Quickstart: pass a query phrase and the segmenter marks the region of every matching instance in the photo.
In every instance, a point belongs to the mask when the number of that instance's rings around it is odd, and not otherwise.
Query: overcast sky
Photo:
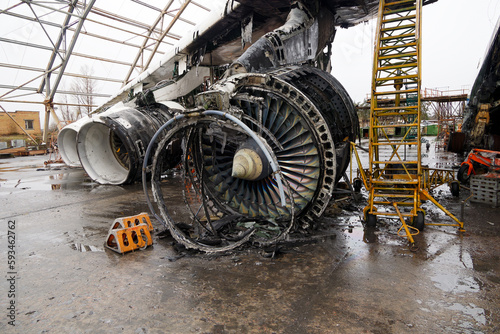
[[[494,30],[500,15],[500,0],[439,0],[438,2],[424,7],[422,17],[422,84],[424,88],[461,89],[465,87],[471,88],[490,42]],[[362,102],[370,91],[373,60],[373,47],[376,28],[376,19],[369,22],[347,29],[338,29],[333,46],[332,73],[345,87],[355,102]]]

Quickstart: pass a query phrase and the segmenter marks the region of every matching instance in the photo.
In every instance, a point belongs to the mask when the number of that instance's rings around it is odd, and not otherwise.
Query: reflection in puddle
[[[477,282],[473,277],[463,277],[450,273],[445,274],[440,274],[430,277],[436,287],[446,292],[460,293],[469,292],[477,292],[480,290],[480,286]]]
[[[347,238],[349,243],[352,243],[352,247],[353,246],[360,242],[367,243],[374,243],[378,241],[378,235],[381,233],[374,228],[370,228],[356,227],[350,226],[344,230],[344,232]]]
[[[375,228],[365,228],[364,232],[363,241],[366,243],[377,243],[378,241],[378,233]]]
[[[69,190],[73,189],[78,190],[85,186],[95,186],[94,182],[87,182],[90,180],[83,170],[69,170],[61,173],[48,175],[42,175],[35,177],[25,177],[15,180],[0,179],[1,184],[0,186],[5,189],[30,190]]]
[[[462,312],[462,313],[471,317],[478,323],[482,325],[486,325],[486,318],[484,309],[482,308],[477,307],[473,304],[472,303],[467,306],[462,305],[458,303],[454,303],[452,306],[446,307],[450,310]],[[473,325],[468,322],[464,321],[463,323],[462,321],[460,327],[465,328],[469,328],[473,326]]]
[[[70,245],[71,248],[80,252],[104,252],[104,250],[105,249],[90,245],[85,245],[81,243],[75,243]]]

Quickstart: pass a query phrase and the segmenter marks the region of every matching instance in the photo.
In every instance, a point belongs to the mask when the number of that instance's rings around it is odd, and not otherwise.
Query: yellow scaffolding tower
[[[454,226],[459,226],[463,231],[463,224],[431,197],[426,189],[421,162],[421,138],[420,121],[421,99],[420,95],[421,85],[421,56],[420,58],[422,0],[380,0],[378,16],[377,40],[375,45],[370,119],[369,150],[369,170],[363,179],[369,194],[368,204],[363,211],[367,226],[376,226],[377,216],[391,216],[400,220],[402,225],[398,232],[404,230],[410,243],[414,243],[413,237],[424,227],[425,212],[421,208],[421,200],[430,200],[457,222]],[[407,151],[413,145],[417,147],[417,154],[407,159]],[[407,225],[405,218],[407,219],[411,226]]]

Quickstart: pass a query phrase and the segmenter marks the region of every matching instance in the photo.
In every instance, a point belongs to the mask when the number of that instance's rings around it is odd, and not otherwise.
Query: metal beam
[[[130,25],[139,28],[147,30],[151,27],[149,25],[139,21],[136,21],[126,17],[120,16],[114,13],[109,12],[99,8],[94,8],[92,12],[94,14],[102,16],[112,20]],[[179,40],[182,36],[170,33],[167,37],[177,40]],[[102,24],[102,22],[95,20],[89,19],[89,21],[97,23]],[[163,32],[159,29],[154,29],[156,33],[160,34]],[[118,29],[118,28],[111,25],[109,26]]]
[[[41,49],[43,50],[47,50],[51,51],[52,49],[52,47],[47,46],[43,45],[26,42],[10,39],[0,37],[0,42],[8,43],[13,44],[35,48]]]
[[[8,39],[0,37],[0,42],[2,42],[20,45],[39,49],[43,50],[52,51],[52,48],[44,45],[18,41],[16,40]],[[109,59],[81,53],[73,52],[72,55],[74,56],[91,59],[122,65],[128,66],[132,66],[132,64],[126,62]]]
[[[211,11],[211,9],[202,5],[199,3],[195,1],[191,1],[191,3],[209,12]]]
[[[80,31],[80,34],[83,34],[92,37],[112,42],[118,44],[124,45],[136,48],[140,48],[141,46],[137,44],[132,43],[115,39],[105,36],[96,34],[86,31]],[[2,13],[19,19],[36,22],[37,20],[31,17],[15,13],[7,12]],[[45,25],[51,26],[57,28],[62,29],[63,25],[54,22],[43,20],[38,20]],[[67,30],[74,32],[75,28],[71,27],[67,27]],[[161,51],[156,51],[161,54],[165,53]],[[149,49],[145,50],[153,51]]]
[[[133,2],[137,3],[146,7],[154,10],[160,12],[162,12],[163,11],[159,8],[151,5],[145,2],[138,0],[130,0]],[[179,20],[183,22],[187,23],[194,26],[197,23],[188,20],[181,17]],[[176,15],[174,15],[169,12],[164,13],[164,14],[173,18]],[[210,9],[206,8],[204,8],[208,11],[210,11]]]
[[[49,10],[53,12],[57,12],[65,15],[68,14],[67,12],[60,9],[55,8],[48,5],[45,5],[43,2],[39,1],[29,1],[30,4],[38,6]],[[71,16],[81,20],[84,17],[82,16],[77,14],[71,13]],[[27,0],[23,0],[23,3],[28,2]]]
[[[0,98],[4,97],[8,95],[14,91],[21,88],[38,79],[44,75],[45,75],[44,73],[37,76],[38,77],[33,78],[26,82],[16,87],[16,88],[9,91],[0,96]]]
[[[65,72],[65,76],[71,77],[86,78],[99,81],[106,81],[110,82],[121,83],[122,81],[118,79],[109,78],[92,76],[88,76],[80,74],[72,73]],[[46,69],[24,66],[4,63],[0,63],[0,67],[16,69],[24,70],[34,72],[40,72],[44,73]],[[60,73],[58,71],[53,71],[52,73],[56,74]]]
[[[22,0],[21,2],[18,3],[4,10],[2,10],[1,9],[0,14],[3,14],[10,11],[11,10],[23,4]]]
[[[101,21],[89,18],[85,18],[87,21],[111,28],[138,36],[142,36],[142,34],[132,31],[120,28],[111,24],[107,24]],[[138,22],[124,17],[122,23],[141,28],[147,29],[148,25],[141,23],[136,23]],[[44,8],[66,15],[68,12],[48,6],[43,4],[39,2],[31,2],[31,3]],[[181,36],[171,34],[167,37],[177,40],[180,39]],[[84,17],[83,16],[72,13],[71,16],[80,20]],[[98,9],[91,12],[97,15],[99,14]],[[109,13],[110,17],[107,18],[113,19],[113,14]],[[79,5],[84,5],[79,2]],[[171,44],[166,42],[164,43]],[[106,17],[105,15],[102,16]]]
[[[179,18],[191,1],[192,0],[186,0],[186,1],[181,7],[178,11],[178,12],[164,31],[160,37],[158,42],[156,44],[153,52],[150,56],[143,68],[143,71],[147,69],[148,68],[160,45],[162,40],[163,40],[175,23]]]
[[[0,37],[0,41],[43,51],[52,52],[46,66],[28,66],[12,64],[0,63],[0,67],[32,72],[33,78],[18,87],[16,82],[11,85],[0,85],[7,93],[0,93],[0,101],[12,103],[41,103],[46,105],[46,112],[50,114],[54,104],[53,99],[57,93],[62,94],[85,95],[99,97],[110,97],[105,94],[96,94],[78,93],[58,90],[63,76],[74,77],[87,77],[81,74],[65,73],[70,57],[79,57],[121,65],[130,67],[130,76],[136,68],[144,71],[151,63],[156,54],[166,54],[162,46],[174,44],[166,41],[170,39],[178,40],[182,37],[170,31],[176,22],[184,22],[193,26],[197,23],[186,19],[181,15],[190,3],[210,12],[209,8],[190,0],[180,2],[180,8],[172,9],[173,0],[162,10],[148,3],[144,0],[130,0],[140,5],[159,12],[158,19],[152,24],[148,24],[111,12],[100,9],[95,7],[95,0],[56,0],[52,1],[21,0],[6,9],[0,10],[0,14],[8,15],[12,17],[36,23],[32,26],[43,31],[49,39],[46,43],[30,40],[21,41]],[[75,41],[83,35],[131,47],[137,48],[138,54],[137,60],[132,64],[128,62],[98,57],[94,55],[75,52]],[[90,22],[119,31],[124,32],[123,37],[132,37],[122,41],[112,35],[104,36],[91,31],[85,31],[82,26],[84,22]],[[30,99],[38,93],[45,93],[45,102],[21,101],[16,100]],[[88,77],[93,80],[121,83],[121,80],[96,76]],[[69,31],[73,32],[72,40],[66,51],[64,46]],[[145,67],[141,67],[140,58],[149,56]],[[130,40],[136,36],[143,38],[142,43]],[[44,13],[55,15],[56,19],[46,19]],[[57,40],[54,33],[50,37],[49,32],[54,32],[58,34]],[[59,56],[62,64],[57,65]],[[173,18],[169,24],[167,17]],[[39,52],[42,56],[49,53]],[[167,24],[166,29],[161,29]],[[53,31],[54,28],[61,31]],[[15,10],[17,8],[24,11]]]
[[[38,101],[18,100],[14,100],[4,99],[0,98],[0,102],[9,103],[13,103],[32,104],[39,104],[44,105],[45,103],[45,101]],[[91,108],[98,107],[98,105],[94,105],[76,104],[66,103],[58,102],[54,102],[51,104],[55,105],[74,106],[93,107]]]
[[[67,26],[68,26],[71,16],[76,6],[77,0],[73,0],[69,5],[68,12],[60,30],[57,42],[53,46],[53,50],[50,58],[46,68],[46,76],[42,80],[38,89],[39,93],[43,91],[46,83],[50,79],[51,73],[50,71],[53,65],[57,55],[63,59],[65,58],[59,53],[59,49],[61,45],[65,39]],[[38,17],[36,17],[37,21],[41,24],[43,29],[43,24],[39,21]],[[34,11],[30,5],[30,7],[33,11],[34,15],[36,16],[36,13]]]
[[[129,69],[129,70],[125,78],[122,83],[122,87],[126,85],[130,77],[140,58],[143,53],[147,43],[153,31],[158,24],[161,20],[164,14],[170,7],[174,0],[170,0],[166,5],[162,11],[161,10],[160,14],[155,21],[148,30],[143,42],[142,46],[137,53],[132,65]]]
[[[65,69],[67,65],[77,41],[80,32],[82,28],[86,18],[90,12],[96,0],[90,0],[79,22],[75,32],[68,48],[66,51],[66,56],[62,64],[60,72],[57,77],[54,84],[51,88],[50,92],[46,97],[46,115],[44,131],[43,139],[46,143],[48,136],[48,130],[50,114],[53,110],[51,104],[53,100],[55,94],[64,74]]]
[[[112,96],[108,94],[92,93],[81,92],[69,91],[65,91],[57,90],[57,93],[60,94],[76,95],[83,96],[88,96],[99,97],[108,98]],[[31,87],[22,87],[7,85],[0,84],[0,89],[7,89],[18,90],[29,91],[33,92],[40,93],[37,88]]]
[[[6,10],[2,12],[0,12],[0,14],[11,16],[16,18],[34,22],[37,22],[37,19],[24,15],[16,13],[14,13]],[[38,19],[38,22],[42,22],[44,25],[51,26],[58,28],[61,28],[62,26],[63,25],[54,22],[43,20]]]

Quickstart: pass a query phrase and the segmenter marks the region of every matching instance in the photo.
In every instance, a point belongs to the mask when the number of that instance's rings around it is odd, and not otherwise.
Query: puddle
[[[432,273],[429,274],[429,277],[434,286],[443,291],[449,293],[458,294],[481,292],[483,284],[474,275],[475,272],[472,258],[468,251],[464,249],[460,241],[458,241],[451,235],[437,234],[432,236],[427,236],[425,243],[428,244],[427,249],[428,259],[432,264]]]
[[[486,319],[485,310],[481,308],[475,306],[474,304],[464,305],[455,302],[452,306],[447,307],[447,309],[461,312],[466,315],[474,319],[475,322],[482,325],[486,325]],[[466,321],[461,321],[460,326],[463,328],[468,328],[472,327],[470,323]]]
[[[443,291],[448,292],[455,293],[478,292],[480,291],[480,286],[476,280],[472,277],[465,277],[458,274],[448,273],[446,274],[440,274],[432,276],[431,279],[436,287]]]
[[[29,165],[20,166],[4,167],[0,168],[0,172],[4,173],[5,172],[12,172],[30,170],[36,170],[40,169],[44,170],[46,169],[42,166],[37,164],[31,164]]]
[[[74,250],[81,252],[104,252],[104,250],[103,248],[90,245],[85,245],[81,243],[75,243],[70,245],[70,247]]]
[[[12,180],[0,179],[0,187],[4,189],[29,190],[37,190],[41,191],[50,190],[79,190],[85,187],[97,185],[96,184],[88,181],[91,179],[88,178],[83,170],[74,170],[72,171],[66,171],[62,173],[47,175],[43,175],[32,177],[24,177],[20,176],[21,178],[17,180]]]

